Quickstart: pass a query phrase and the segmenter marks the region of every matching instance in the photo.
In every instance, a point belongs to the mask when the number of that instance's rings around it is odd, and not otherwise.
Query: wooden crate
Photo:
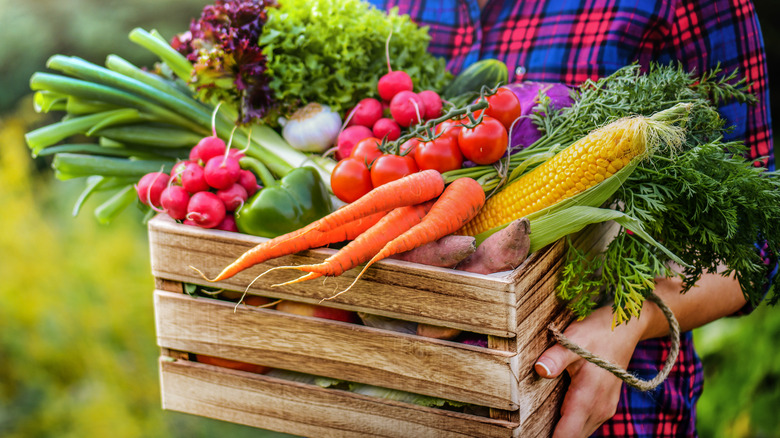
[[[182,282],[243,291],[257,275],[272,267],[317,262],[334,253],[331,249],[319,249],[269,261],[219,283],[207,283],[190,266],[201,268],[211,276],[263,238],[181,225],[161,215],[148,223],[152,271],[156,281],[155,300],[157,339],[162,351],[160,366],[163,408],[299,435],[323,437],[369,436],[402,437],[454,436],[503,437],[549,436],[556,420],[565,385],[564,380],[542,380],[532,371],[535,360],[552,342],[546,328],[551,322],[562,328],[573,318],[553,292],[565,247],[563,240],[532,255],[515,271],[487,276],[393,260],[376,263],[349,292],[324,303],[328,306],[422,323],[451,327],[488,336],[487,348],[399,333],[370,327],[252,307],[184,294]],[[195,353],[399,390],[481,406],[470,414],[414,405],[199,363],[191,360]],[[254,282],[248,293],[316,304],[350,284],[359,270],[355,269],[339,277],[280,287],[270,286],[299,276],[298,270],[276,270]]]

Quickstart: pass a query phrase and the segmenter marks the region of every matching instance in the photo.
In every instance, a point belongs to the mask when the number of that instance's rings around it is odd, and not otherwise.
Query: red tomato
[[[435,132],[437,135],[442,133],[442,136],[447,136],[452,137],[457,142],[458,135],[463,128],[461,121],[457,120],[449,119],[436,125]]]
[[[349,157],[338,162],[331,174],[331,185],[333,193],[341,200],[348,203],[353,202],[372,190],[371,174],[365,163],[363,158],[353,157]]]
[[[502,87],[497,90],[495,94],[486,97],[488,102],[488,108],[484,110],[486,115],[496,118],[500,121],[508,132],[514,121],[522,115],[522,111],[520,102],[516,95],[511,90]],[[478,117],[482,110],[475,111],[475,117]]]
[[[457,140],[450,136],[443,135],[433,140],[420,143],[414,151],[414,158],[416,163],[420,170],[434,169],[442,173],[461,168],[463,160],[462,154],[459,148]]]
[[[489,116],[485,115],[481,123],[473,128],[468,128],[464,127],[459,134],[458,143],[465,158],[477,164],[484,165],[493,163],[502,157],[507,150],[508,142],[508,137],[507,130],[499,120]]]
[[[369,137],[361,140],[357,143],[350,153],[350,157],[354,157],[359,158],[370,166],[378,157],[382,155],[382,151],[378,148],[382,141],[374,137]]]
[[[420,138],[413,138],[406,141],[399,146],[399,155],[406,155],[413,156],[414,152],[420,143]]]
[[[413,158],[409,155],[404,156],[388,154],[384,154],[376,160],[370,170],[372,183],[374,187],[378,187],[383,184],[396,180],[419,171]]]

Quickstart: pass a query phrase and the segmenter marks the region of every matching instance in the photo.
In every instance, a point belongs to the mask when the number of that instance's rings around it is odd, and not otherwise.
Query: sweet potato
[[[417,335],[427,337],[445,340],[451,340],[460,335],[461,331],[457,329],[421,323],[417,325]]]
[[[512,222],[509,226],[493,234],[480,244],[474,253],[457,265],[455,269],[482,274],[488,274],[513,269],[522,263],[528,255],[530,244],[530,222],[525,217]]]
[[[424,245],[409,251],[393,256],[392,258],[428,265],[442,267],[453,267],[474,253],[476,249],[475,238],[471,236],[453,235],[448,235],[436,241]]]

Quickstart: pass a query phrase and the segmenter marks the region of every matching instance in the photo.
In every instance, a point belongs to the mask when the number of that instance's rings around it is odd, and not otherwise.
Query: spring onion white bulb
[[[300,151],[322,153],[331,147],[335,142],[341,128],[341,117],[328,106],[315,103],[310,103],[295,111],[289,119],[279,119],[283,127],[282,135],[292,147]]]

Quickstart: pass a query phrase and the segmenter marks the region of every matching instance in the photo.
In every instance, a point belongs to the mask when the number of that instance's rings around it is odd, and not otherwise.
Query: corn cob
[[[463,227],[460,233],[474,236],[553,205],[584,191],[609,177],[632,161],[648,155],[653,144],[660,142],[679,143],[683,130],[670,124],[679,110],[672,112],[662,112],[652,117],[634,117],[621,119],[595,130],[555,155],[547,161],[509,185],[488,200],[478,215]]]

